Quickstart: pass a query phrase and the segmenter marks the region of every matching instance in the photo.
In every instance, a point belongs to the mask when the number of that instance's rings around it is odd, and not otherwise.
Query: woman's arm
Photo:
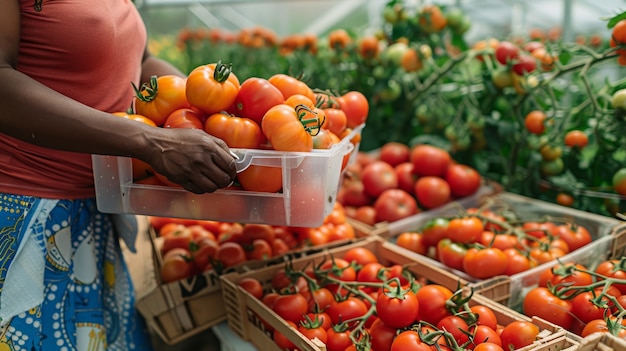
[[[196,193],[211,192],[230,183],[236,174],[234,161],[224,143],[200,130],[156,128],[115,116],[89,107],[50,89],[16,70],[20,33],[20,13],[18,0],[0,0],[0,5],[3,10],[0,14],[0,132],[18,139],[47,148],[84,153],[135,157],[148,163],[158,172],[164,174],[171,180]],[[155,58],[147,57],[144,61],[144,72],[147,76],[174,68]]]

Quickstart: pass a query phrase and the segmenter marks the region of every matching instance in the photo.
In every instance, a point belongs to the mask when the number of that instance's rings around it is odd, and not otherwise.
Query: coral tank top
[[[131,0],[19,0],[21,9],[21,34],[17,69],[46,86],[91,107],[107,112],[124,111],[130,106],[133,94],[131,82],[138,83],[140,76],[141,62],[146,43],[145,25]],[[0,133],[0,192],[51,198],[64,198],[71,199],[93,197],[95,193],[91,161],[91,155],[53,150],[36,146]]]

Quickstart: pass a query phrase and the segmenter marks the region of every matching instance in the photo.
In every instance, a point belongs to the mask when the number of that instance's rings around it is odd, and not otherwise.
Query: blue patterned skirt
[[[140,350],[151,350],[150,340],[142,320],[134,308],[134,297],[132,284],[110,216],[97,211],[94,199],[70,200],[53,200],[24,196],[0,194],[0,350],[57,350],[61,351]]]

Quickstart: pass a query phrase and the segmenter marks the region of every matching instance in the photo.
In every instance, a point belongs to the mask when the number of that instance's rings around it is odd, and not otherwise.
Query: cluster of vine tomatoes
[[[486,304],[471,303],[471,297],[462,297],[459,291],[454,292],[444,286],[428,282],[418,284],[415,277],[400,265],[381,263],[373,251],[365,246],[358,246],[347,249],[342,255],[327,257],[302,271],[278,266],[265,285],[252,274],[238,281],[239,285],[277,314],[285,323],[311,340],[316,338],[325,344],[328,351],[347,351],[364,349],[378,351],[427,351],[443,349],[464,349],[484,351],[497,351],[521,348],[534,342],[538,336],[539,328],[529,321],[518,320],[505,325],[501,324],[495,311]],[[295,350],[295,346],[290,340],[267,321],[260,321],[281,350]]]
[[[369,104],[364,95],[356,91],[349,91],[339,96],[313,89],[300,79],[284,74],[276,74],[268,78],[251,77],[240,83],[231,66],[220,62],[197,66],[186,78],[169,75],[151,78],[150,82],[135,89],[134,114],[115,113],[120,116],[143,122],[157,127],[172,128],[191,128],[200,129],[222,140],[231,148],[257,149],[309,152],[314,149],[327,149],[349,135],[353,129],[365,123],[369,110]],[[252,165],[238,175],[237,181],[242,190],[276,192],[282,189],[282,176],[280,168]],[[177,186],[155,172],[146,164],[136,161],[133,164],[133,176],[138,182],[159,183]],[[350,142],[358,143],[357,137]]]
[[[562,327],[584,337],[596,332],[608,332],[621,337],[626,337],[626,322],[623,318],[626,314],[626,270],[624,258],[620,259],[605,259],[593,270],[589,270],[583,265],[576,263],[559,264],[541,273],[538,286],[532,289],[525,295],[523,305],[523,312],[530,316],[537,316]]]
[[[423,209],[432,209],[448,203],[453,200],[474,194],[481,187],[482,177],[474,168],[453,161],[448,151],[436,146],[425,144],[411,146],[396,142],[388,142],[379,149],[378,153],[359,153],[356,162],[348,166],[347,173],[339,190],[338,199],[347,208],[349,216],[369,225],[384,221],[391,222],[419,213]]]
[[[249,261],[266,260],[308,247],[355,239],[355,229],[347,222],[343,207],[337,202],[320,227],[312,228],[276,226],[265,224],[242,223],[157,217],[151,217],[152,226],[160,238],[160,250],[162,257],[160,269],[161,280],[166,283],[190,277],[203,272],[213,270],[220,271]]]
[[[538,265],[555,260],[570,252],[589,244],[593,238],[585,227],[574,222],[560,222],[556,220],[541,220],[526,218],[509,217],[487,208],[469,208],[461,215],[450,217],[434,217],[428,220],[416,230],[399,233],[394,239],[396,244],[417,253],[436,259],[446,266],[466,273],[476,279],[486,279],[500,275],[512,275],[523,272]]]

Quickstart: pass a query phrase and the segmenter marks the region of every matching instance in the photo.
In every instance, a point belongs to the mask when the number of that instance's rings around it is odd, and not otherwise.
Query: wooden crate
[[[626,340],[615,336],[609,333],[594,333],[586,337],[581,340],[578,346],[575,350],[578,351],[621,351],[626,350]]]
[[[272,335],[266,325],[284,334],[301,351],[317,351],[325,349],[319,343],[309,340],[296,330],[288,326],[285,321],[260,301],[238,286],[239,281],[247,277],[253,277],[259,280],[266,288],[270,286],[271,280],[275,273],[284,267],[276,265],[244,273],[232,273],[221,276],[223,299],[226,305],[228,323],[231,329],[244,339],[251,342],[261,351],[280,351],[272,339]],[[398,250],[397,246],[379,237],[371,237],[361,241],[345,246],[300,259],[290,262],[294,270],[303,269],[308,266],[318,264],[331,256],[342,257],[345,252],[354,247],[364,247],[373,251],[377,256],[380,262],[385,265],[396,264],[402,264],[416,276],[423,278],[430,282],[446,286],[455,292],[459,279],[449,272],[411,259]],[[507,324],[516,320],[532,321],[540,327],[541,331],[539,338],[535,343],[522,349],[526,351],[550,351],[540,348],[542,344],[564,336],[566,332],[553,324],[537,318],[532,319],[479,295],[471,296],[470,304],[485,304],[494,310],[500,324]]]

